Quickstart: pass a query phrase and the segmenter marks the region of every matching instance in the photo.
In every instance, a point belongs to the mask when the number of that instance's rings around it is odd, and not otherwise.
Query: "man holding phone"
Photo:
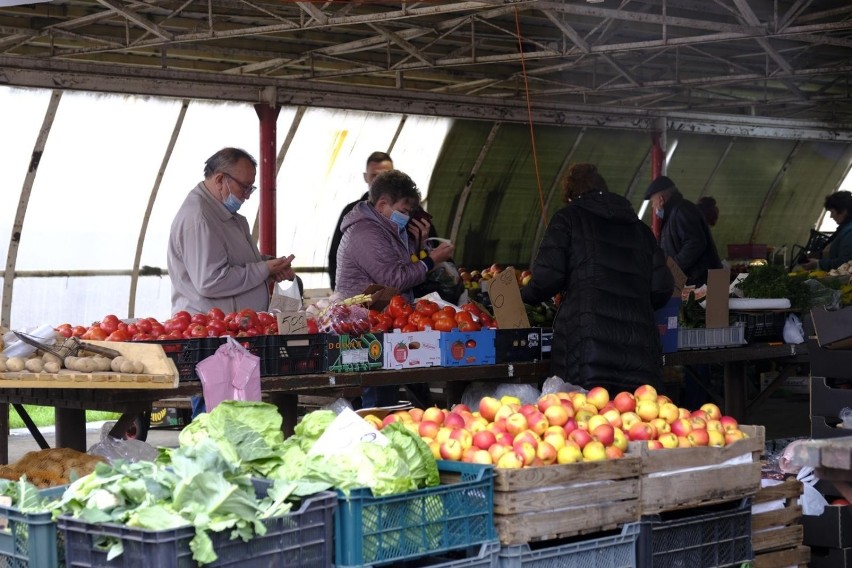
[[[177,213],[171,226],[167,259],[172,286],[172,314],[183,309],[192,313],[204,313],[215,307],[227,312],[248,308],[258,311],[266,311],[269,305],[270,283],[294,279],[295,275],[291,266],[294,255],[264,260],[253,241],[247,220],[236,212],[255,191],[256,162],[250,154],[238,148],[224,148],[209,158],[205,163],[204,178],[187,196]]]

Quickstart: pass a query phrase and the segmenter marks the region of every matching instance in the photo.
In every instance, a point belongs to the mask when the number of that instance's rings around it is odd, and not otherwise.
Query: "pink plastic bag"
[[[260,358],[252,354],[232,337],[228,337],[226,343],[219,347],[214,354],[196,364],[196,369],[202,383],[203,395],[207,412],[211,411],[223,400],[261,401],[260,370]]]

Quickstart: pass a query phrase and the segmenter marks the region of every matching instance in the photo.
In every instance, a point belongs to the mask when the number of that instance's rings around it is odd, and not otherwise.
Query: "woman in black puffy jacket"
[[[566,381],[583,387],[604,386],[613,394],[620,390],[632,390],[643,383],[661,387],[661,346],[653,312],[664,305],[672,295],[673,280],[662,252],[649,228],[642,222],[624,197],[609,192],[605,181],[592,164],[573,164],[563,179],[563,199],[567,204],[553,216],[542,241],[532,270],[533,280],[521,291],[524,302],[533,304],[546,300],[561,292],[562,302],[554,322],[554,334],[551,358],[552,373]]]

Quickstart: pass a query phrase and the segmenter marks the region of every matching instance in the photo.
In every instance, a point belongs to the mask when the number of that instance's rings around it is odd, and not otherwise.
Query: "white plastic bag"
[[[103,424],[101,431],[101,437],[100,441],[94,444],[89,448],[87,453],[91,455],[99,455],[104,457],[111,462],[118,459],[132,462],[145,461],[154,461],[158,456],[158,450],[148,443],[138,440],[128,440],[115,438],[109,435],[115,424],[114,420]]]
[[[796,314],[788,314],[785,323],[783,331],[783,338],[786,344],[800,344],[804,342],[804,334],[801,320]]]
[[[804,515],[818,516],[823,514],[825,507],[828,503],[824,496],[817,490],[813,486],[817,480],[812,467],[806,466],[801,469],[796,478],[803,483],[803,493],[799,500]]]

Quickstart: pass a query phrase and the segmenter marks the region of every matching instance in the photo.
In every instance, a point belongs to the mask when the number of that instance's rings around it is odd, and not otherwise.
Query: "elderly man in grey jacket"
[[[258,311],[267,311],[269,302],[269,281],[292,280],[295,276],[290,265],[294,255],[280,258],[264,259],[253,242],[247,220],[236,212],[255,190],[256,161],[250,154],[238,148],[223,148],[205,162],[204,180],[191,190],[176,215],[171,226],[167,259],[172,286],[172,313],[183,310],[193,313],[204,313],[214,306],[228,312],[249,308]]]

